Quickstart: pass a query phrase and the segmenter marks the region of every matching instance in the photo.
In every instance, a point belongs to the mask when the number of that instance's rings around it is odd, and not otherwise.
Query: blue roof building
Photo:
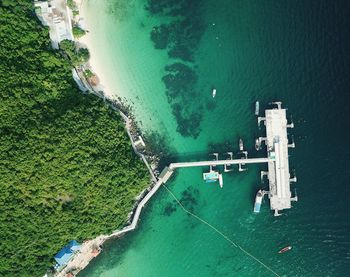
[[[74,253],[72,250],[71,250],[66,246],[65,246],[55,255],[54,259],[56,260],[58,267],[60,267],[67,264],[68,262],[72,257]]]
[[[69,250],[72,250],[74,252],[78,251],[79,249],[80,251],[81,246],[76,240],[72,240],[72,242],[71,240],[67,246],[71,249]]]
[[[66,265],[73,256],[75,252],[79,250],[81,247],[81,246],[76,240],[72,240],[57,253],[54,257],[57,263],[55,266],[55,269],[57,269],[61,267]]]

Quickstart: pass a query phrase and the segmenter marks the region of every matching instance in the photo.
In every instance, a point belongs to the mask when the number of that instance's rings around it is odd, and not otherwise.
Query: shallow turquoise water
[[[290,166],[296,170],[298,181],[296,185],[300,201],[278,218],[274,218],[266,200],[260,214],[254,215],[252,211],[255,192],[260,186],[259,172],[264,166],[249,166],[248,172],[224,174],[224,188],[205,184],[201,180],[202,169],[185,169],[178,171],[168,186],[187,208],[210,223],[283,276],[346,276],[350,274],[349,169],[348,163],[350,156],[348,144],[350,137],[348,118],[349,82],[350,65],[349,54],[349,5],[341,1],[250,1],[193,1],[182,16],[191,16],[187,26],[203,26],[203,32],[195,32],[189,28],[185,46],[191,42],[192,57],[188,61],[178,58],[169,58],[166,50],[155,49],[149,34],[154,26],[175,21],[179,18],[152,14],[144,8],[145,0],[128,1],[116,0],[84,2],[91,37],[102,50],[98,55],[108,72],[108,76],[115,84],[117,94],[125,98],[133,106],[136,117],[145,133],[156,131],[165,137],[167,145],[178,159],[204,159],[210,151],[217,150],[222,153],[232,149],[236,151],[239,136],[243,138],[252,156],[257,155],[253,147],[255,137],[263,132],[257,128],[253,102],[260,100],[263,109],[270,101],[281,100],[292,116],[296,127],[290,133],[294,135],[296,149],[290,151]],[[240,251],[207,226],[189,216],[180,209],[163,187],[144,210],[138,230],[118,240],[106,243],[102,254],[89,265],[79,276],[271,276],[270,272]],[[161,79],[168,73],[164,67],[178,61],[194,70],[195,76],[189,73],[178,79],[173,97],[167,98],[166,85]],[[283,255],[276,254],[280,247],[293,244],[293,250]],[[174,101],[180,104],[181,117],[174,115]],[[212,99],[211,90],[214,85],[217,89],[217,97]],[[196,131],[192,137],[183,135],[189,129]],[[177,28],[177,32],[170,31],[173,37],[184,35]],[[201,125],[191,125],[191,114]],[[181,126],[182,134],[177,131]]]

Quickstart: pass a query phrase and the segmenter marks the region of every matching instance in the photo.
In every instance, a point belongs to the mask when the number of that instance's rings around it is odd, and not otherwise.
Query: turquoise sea
[[[170,155],[172,160],[195,160],[208,158],[208,153],[232,151],[238,152],[238,138],[243,138],[251,156],[259,156],[254,147],[254,139],[264,131],[258,128],[254,111],[254,102],[259,99],[263,110],[271,101],[280,100],[294,121],[295,128],[290,130],[297,147],[290,150],[290,167],[295,170],[298,180],[295,186],[300,200],[280,217],[273,217],[266,199],[260,214],[252,214],[255,192],[261,187],[260,172],[265,166],[249,166],[248,172],[224,174],[224,188],[202,182],[202,168],[180,169],[167,185],[186,208],[208,222],[282,276],[350,276],[350,123],[350,1],[300,0],[114,0],[84,0],[83,5],[86,25],[94,48],[99,50],[92,53],[104,67],[105,77],[115,89],[113,94],[123,98],[131,106],[148,143]],[[182,210],[165,188],[161,188],[143,212],[138,229],[120,239],[107,242],[101,253],[78,277],[113,276],[274,276],[271,272],[231,244],[215,231]],[[277,251],[287,245],[293,245],[293,250],[281,255]],[[214,87],[218,90],[214,100],[211,92]]]

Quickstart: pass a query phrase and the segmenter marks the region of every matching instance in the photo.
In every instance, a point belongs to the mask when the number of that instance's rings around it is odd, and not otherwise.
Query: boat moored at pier
[[[265,195],[265,191],[264,191],[260,189],[257,193],[256,195],[254,207],[254,213],[259,213],[260,211],[261,206],[264,195]]]
[[[258,116],[259,114],[259,101],[256,101],[255,104],[255,115]]]

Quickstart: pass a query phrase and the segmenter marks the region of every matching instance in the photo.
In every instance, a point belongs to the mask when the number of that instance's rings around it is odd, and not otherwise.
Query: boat
[[[243,151],[244,146],[243,145],[243,140],[241,139],[239,139],[239,150],[242,151]]]
[[[287,246],[283,248],[277,253],[281,254],[286,252],[292,249],[292,246]]]
[[[221,188],[223,187],[223,179],[222,174],[219,173],[219,172],[212,169],[212,166],[210,166],[210,168],[209,172],[203,173],[203,180],[207,183],[214,183],[218,181]]]
[[[219,174],[219,184],[222,189],[223,186],[223,181],[222,174]]]
[[[261,206],[263,197],[264,195],[263,191],[260,189],[257,193],[256,195],[254,207],[254,213],[259,213],[260,211]]]
[[[218,172],[211,169],[210,170],[209,172],[203,173],[203,179],[206,183],[217,182],[215,181],[219,180],[219,174]]]
[[[255,115],[258,116],[259,112],[259,101],[256,101],[255,104]]]
[[[255,141],[255,148],[258,152],[261,148],[261,143],[259,139],[257,138]]]
[[[216,95],[216,91],[215,87],[212,91],[212,96],[214,99]]]

